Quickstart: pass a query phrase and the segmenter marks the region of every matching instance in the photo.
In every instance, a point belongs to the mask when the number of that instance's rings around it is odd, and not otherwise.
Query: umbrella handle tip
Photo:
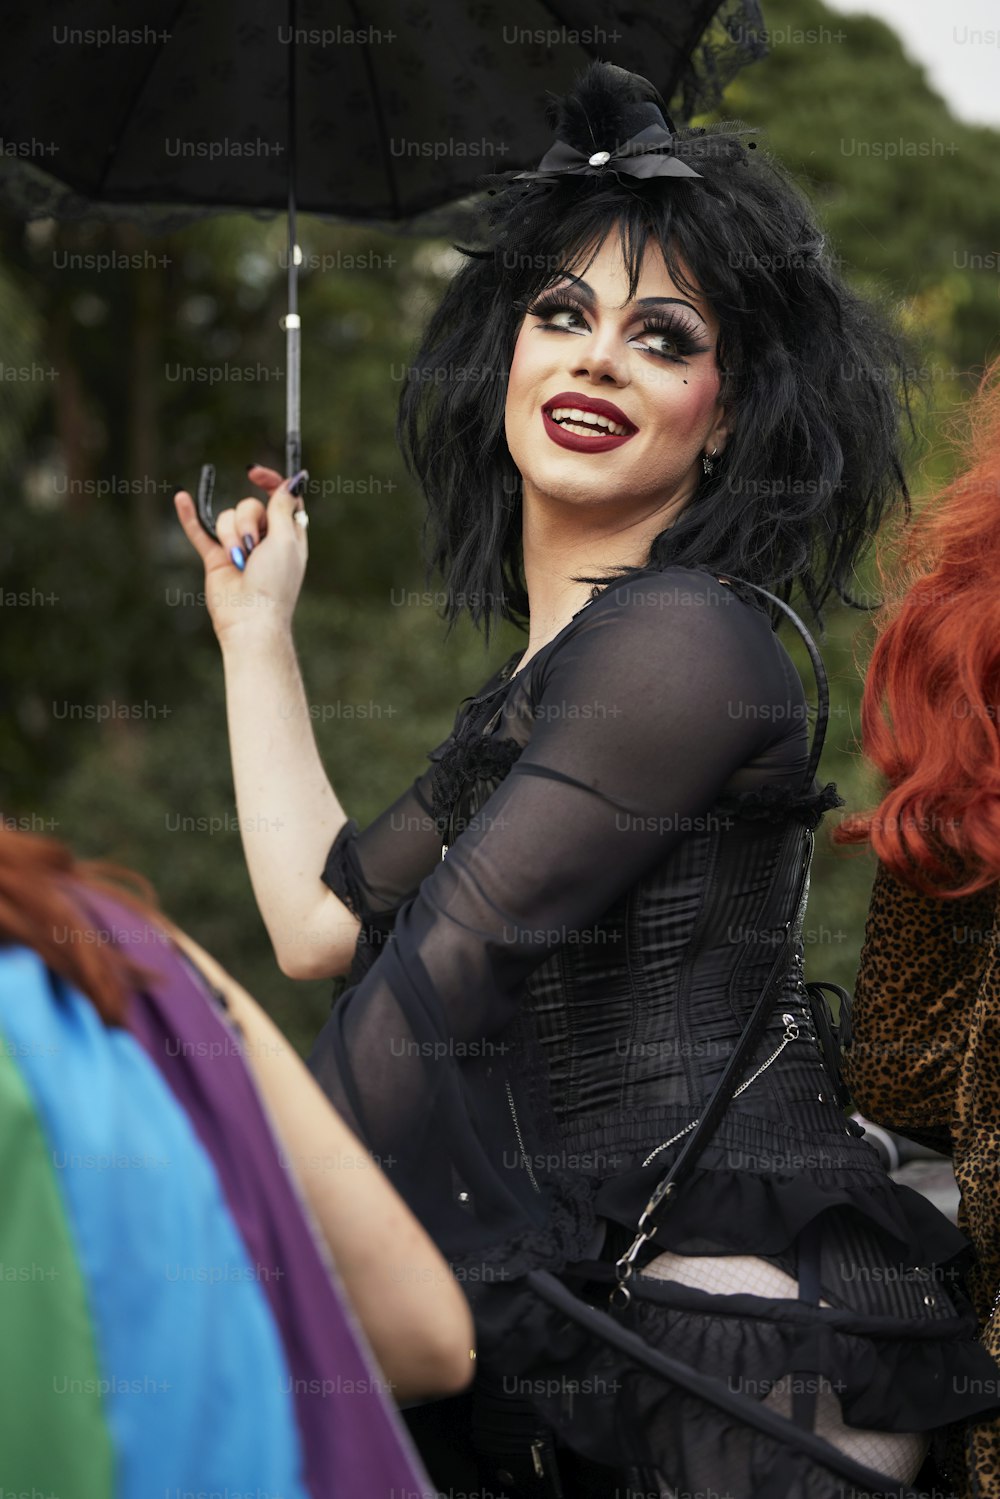
[[[216,472],[214,465],[206,464],[201,467],[196,498],[196,508],[198,519],[204,531],[214,540],[218,540],[215,525],[213,502]]]

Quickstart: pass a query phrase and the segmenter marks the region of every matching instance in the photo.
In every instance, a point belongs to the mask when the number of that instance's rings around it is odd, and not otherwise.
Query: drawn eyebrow
[[[704,316],[691,302],[681,298],[658,296],[637,299],[635,306],[640,307],[669,304],[683,306],[690,309],[703,323],[707,321]],[[559,273],[573,281],[578,289],[583,300],[591,307],[596,306],[596,298],[593,290],[586,281],[568,269]]]

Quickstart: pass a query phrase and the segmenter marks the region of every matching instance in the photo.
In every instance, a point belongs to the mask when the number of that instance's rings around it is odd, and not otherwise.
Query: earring
[[[702,462],[703,472],[706,477],[712,474],[714,467],[713,461],[718,454],[718,447],[714,445],[711,456],[703,453],[702,458]]]

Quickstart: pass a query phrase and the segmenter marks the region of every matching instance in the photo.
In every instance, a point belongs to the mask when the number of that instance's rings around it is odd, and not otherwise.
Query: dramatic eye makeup
[[[671,298],[642,298],[635,303],[636,317],[641,319],[640,335],[645,341],[642,347],[657,358],[676,361],[711,351],[704,324],[690,304]],[[542,330],[577,334],[589,331],[588,317],[593,313],[594,300],[575,286],[563,286],[546,290],[529,302],[518,304],[519,310],[538,319]]]

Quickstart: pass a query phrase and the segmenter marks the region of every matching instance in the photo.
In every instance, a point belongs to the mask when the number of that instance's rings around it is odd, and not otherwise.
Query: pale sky
[[[825,0],[831,9],[841,14],[871,14],[885,21],[898,34],[909,57],[924,66],[931,86],[946,99],[954,115],[970,123],[1000,126],[1000,3],[996,0]],[[767,22],[767,0],[763,0],[762,9]]]

